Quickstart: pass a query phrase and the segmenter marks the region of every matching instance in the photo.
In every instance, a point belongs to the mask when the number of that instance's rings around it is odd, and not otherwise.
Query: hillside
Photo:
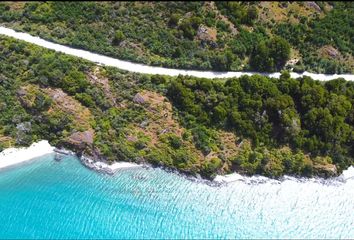
[[[131,61],[177,68],[225,71],[229,70],[238,71],[253,70],[271,72],[286,68],[301,72],[305,70],[320,73],[354,73],[353,45],[354,6],[353,2],[21,2],[1,2],[0,7],[0,24],[60,43]]]
[[[218,79],[212,80],[187,77],[169,77],[128,73],[113,68],[96,66],[88,62],[6,37],[0,37],[0,150],[12,146],[26,146],[41,139],[48,139],[52,145],[69,148],[81,155],[110,162],[118,161],[148,162],[155,165],[173,168],[189,174],[199,174],[206,178],[235,171],[249,175],[260,174],[277,178],[285,174],[307,176],[335,176],[353,164],[354,128],[354,83],[339,79],[322,83],[307,77],[292,80],[285,72],[279,80],[256,75],[224,80]]]

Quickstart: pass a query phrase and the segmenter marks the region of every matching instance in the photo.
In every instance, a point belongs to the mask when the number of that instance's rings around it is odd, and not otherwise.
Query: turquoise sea
[[[97,173],[84,168],[75,157],[66,157],[60,162],[55,162],[52,155],[47,155],[39,160],[16,167],[0,171],[0,238],[52,238],[56,239],[63,238],[126,238],[204,238],[316,238],[354,238],[354,179],[350,179],[345,182],[335,181],[324,182],[287,180],[282,182],[268,181],[262,183],[236,182],[223,186],[215,187],[189,180],[174,173],[168,173],[160,169],[136,169],[124,170],[112,176]]]

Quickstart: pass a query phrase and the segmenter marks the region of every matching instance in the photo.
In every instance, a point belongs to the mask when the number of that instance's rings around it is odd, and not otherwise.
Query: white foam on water
[[[142,167],[139,165],[134,163],[128,162],[117,162],[113,163],[114,164],[107,166],[113,171],[117,171],[115,170],[124,169],[131,168]]]
[[[284,177],[278,180],[257,175],[249,177],[241,175],[235,172],[235,173],[224,175],[217,175],[212,182],[223,184],[227,184],[237,182],[243,182],[249,184],[258,184],[263,183],[278,184],[286,182],[299,182],[326,183],[324,184],[333,183],[337,183],[349,180],[354,180],[354,166],[351,166],[338,177],[327,180],[320,178],[299,178],[285,175]],[[0,152],[0,169],[6,168],[15,165],[29,161],[47,154],[55,153],[55,147],[51,146],[47,140],[43,140],[32,144],[30,147],[14,148],[9,148]],[[108,164],[100,161],[95,161],[85,158],[94,170],[102,170],[107,172],[114,173],[121,169],[126,169],[142,167],[142,165],[130,162],[116,162],[112,164]]]
[[[269,183],[272,184],[283,184],[287,182],[303,182],[321,184],[327,184],[335,185],[350,180],[350,181],[354,180],[354,166],[350,166],[346,171],[345,169],[340,176],[332,178],[327,179],[316,177],[311,178],[299,177],[290,176],[286,175],[279,179],[273,179],[258,175],[250,176],[252,177],[240,175],[239,173],[234,173],[223,175],[218,175],[212,180],[216,183],[224,184],[228,184],[236,182],[243,182],[249,184]]]
[[[270,77],[279,78],[281,73],[277,72],[273,73],[245,72],[225,72],[205,71],[189,70],[175,69],[151,66],[121,60],[109,57],[83,50],[72,48],[44,40],[38,37],[31,36],[30,34],[26,33],[17,32],[9,28],[0,26],[0,34],[1,34],[31,43],[45,48],[50,49],[70,55],[82,58],[95,63],[119,68],[127,71],[145,74],[156,74],[172,76],[187,75],[202,78],[224,78],[239,77],[243,75],[247,75],[249,76],[257,74]],[[292,72],[290,73],[291,77],[296,78],[304,76],[308,76],[316,80],[326,81],[339,78],[343,78],[349,81],[354,81],[354,74],[321,74],[311,73],[304,71],[306,72],[300,74]]]
[[[112,163],[114,164],[109,164],[105,162],[99,161],[97,161],[85,156],[82,156],[80,159],[83,164],[87,167],[94,170],[110,174],[114,174],[115,173],[119,170],[124,169],[128,169],[142,167],[142,165],[130,162],[122,162],[124,161],[116,162]]]
[[[352,166],[347,169],[348,170],[343,171],[342,175],[340,176],[342,176],[344,180],[353,179],[354,179],[354,167]]]
[[[233,174],[223,175],[218,175],[212,180],[219,183],[226,183],[238,181],[243,181],[244,179],[245,178],[241,175],[237,173],[231,173]]]
[[[127,162],[116,162],[112,164],[111,165],[103,162],[97,161],[93,162],[92,163],[99,169],[104,169],[109,170],[113,172],[118,171],[116,170],[123,169],[132,168],[141,167],[141,166],[135,163]]]

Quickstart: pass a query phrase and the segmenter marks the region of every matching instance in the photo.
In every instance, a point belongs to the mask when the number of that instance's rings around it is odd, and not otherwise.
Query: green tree
[[[113,44],[115,45],[119,45],[122,41],[126,39],[126,38],[123,32],[119,30],[115,32],[113,40]]]
[[[272,57],[270,55],[270,51],[266,43],[267,42],[261,41],[254,50],[251,56],[250,61],[250,66],[255,70],[265,72],[274,70],[274,61]]]
[[[258,11],[256,7],[254,6],[250,6],[247,10],[247,11],[242,20],[242,22],[249,25],[253,25],[254,21],[258,18]]]
[[[279,37],[275,37],[270,40],[266,41],[261,41],[254,50],[251,56],[250,63],[251,67],[255,70],[260,71],[264,71],[269,72],[278,71],[282,69],[290,56],[290,47],[289,43],[285,40]]]
[[[270,54],[273,59],[274,64],[276,68],[276,70],[278,70],[282,69],[289,58],[290,56],[290,45],[285,39],[275,36],[277,37],[272,38],[270,42],[269,41],[268,46],[270,50]]]
[[[181,15],[177,14],[174,13],[173,15],[172,13],[168,23],[170,26],[177,26],[180,18],[180,16]]]
[[[33,107],[38,111],[43,111],[48,110],[52,103],[52,101],[50,97],[45,94],[41,92],[38,92],[36,96],[34,101],[34,105]]]
[[[234,56],[233,55],[230,51],[226,51],[225,53],[220,53],[216,55],[214,55],[211,59],[211,64],[214,69],[221,71],[225,71],[230,70],[231,64],[232,66]]]

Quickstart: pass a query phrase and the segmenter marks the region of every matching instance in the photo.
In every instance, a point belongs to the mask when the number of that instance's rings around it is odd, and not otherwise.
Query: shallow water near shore
[[[34,162],[0,172],[0,238],[152,238],[318,238],[349,238],[354,236],[354,200],[354,178],[343,181],[326,181],[326,184],[310,181],[303,182],[290,180],[280,182],[270,181],[260,184],[251,184],[240,181],[217,187],[189,180],[176,174],[166,172],[160,169],[149,169],[139,168],[122,170],[113,176],[106,175],[91,171],[81,165],[75,157],[66,157],[60,162],[55,162],[53,154]]]

